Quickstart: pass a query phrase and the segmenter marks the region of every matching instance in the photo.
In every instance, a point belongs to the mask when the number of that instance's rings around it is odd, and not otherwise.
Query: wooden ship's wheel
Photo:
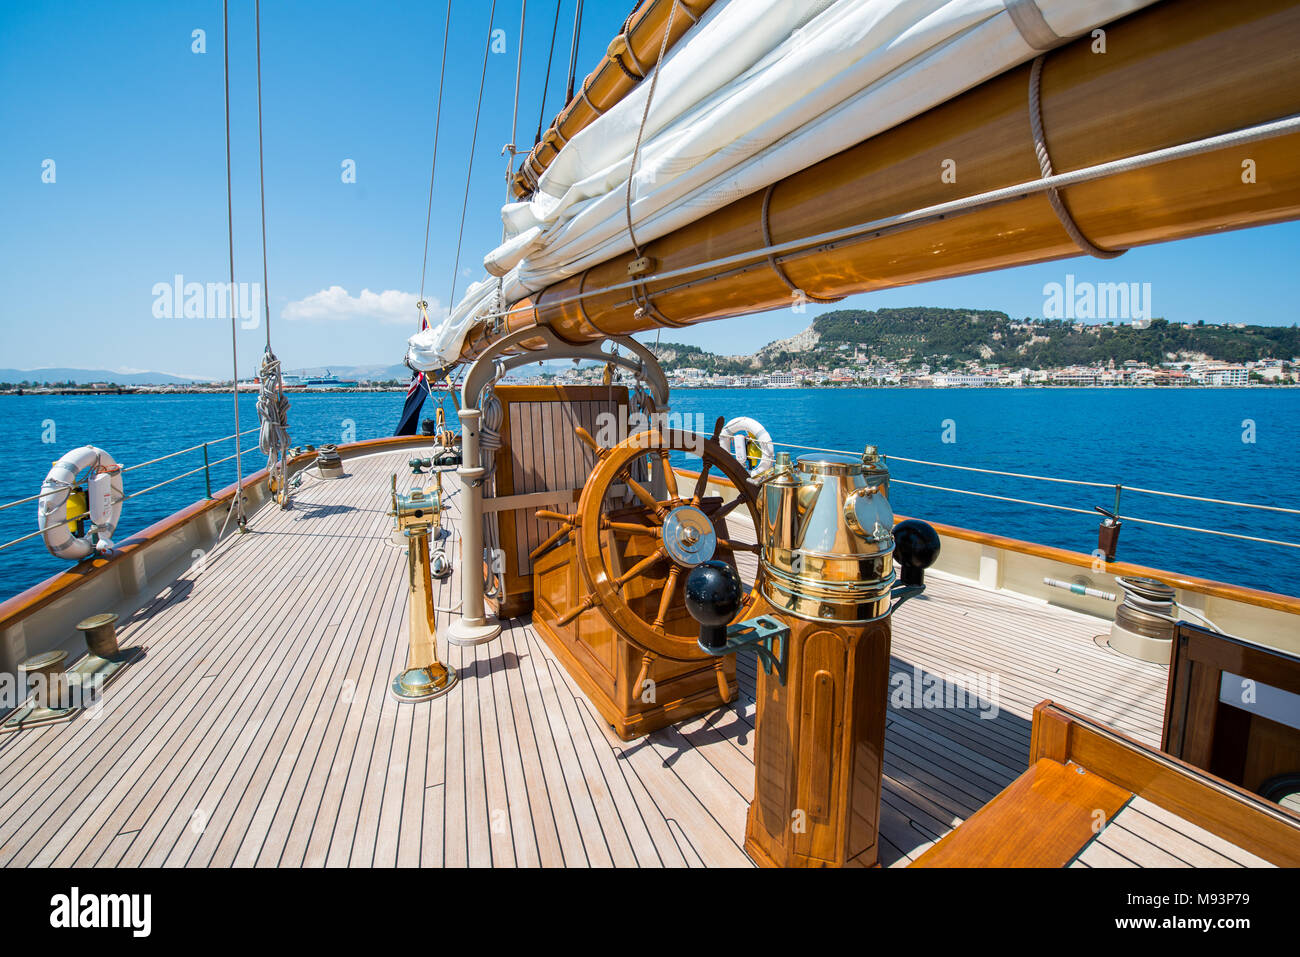
[[[712,438],[676,430],[643,432],[607,449],[601,448],[583,428],[577,435],[598,453],[573,515],[540,510],[537,517],[559,522],[561,527],[533,554],[554,551],[537,565],[541,578],[562,561],[577,568],[563,605],[554,587],[538,587],[538,594],[551,596],[553,605],[540,604],[534,621],[568,648],[570,672],[591,696],[583,678],[603,679],[600,667],[588,665],[586,651],[596,657],[609,636],[628,649],[625,668],[614,654],[608,703],[592,699],[625,738],[717,706],[733,697],[734,660],[711,657],[697,646],[699,624],[684,610],[684,586],[691,569],[711,559],[725,560],[750,580],[750,595],[736,618],[743,619],[758,597],[752,580],[736,562],[737,552],[757,553],[759,545],[734,541],[728,533],[727,516],[750,522],[757,542],[759,522],[757,491],[744,468],[717,441],[724,420],[718,419]],[[672,451],[702,452],[701,472],[690,486],[671,468]],[[738,491],[730,501],[707,494],[709,477],[720,472]],[[653,710],[639,707],[649,678],[654,680]],[[647,709],[657,711],[653,721],[636,719]]]

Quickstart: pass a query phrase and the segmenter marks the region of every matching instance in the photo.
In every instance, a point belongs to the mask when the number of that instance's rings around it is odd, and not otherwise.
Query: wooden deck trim
[[[1125,562],[1113,562],[1105,565],[1101,572],[1118,576],[1157,578],[1176,588],[1300,616],[1300,598],[1197,577]],[[1081,567],[1092,569],[1097,559],[1092,555],[939,523],[926,520],[942,536]],[[723,476],[710,474],[710,483],[732,485]],[[698,478],[698,472],[676,468],[678,474],[688,478]],[[910,516],[895,515],[895,521],[902,521]]]
[[[1300,815],[1265,801],[1250,792],[1045,699],[1034,710],[1034,730],[1030,761],[1051,758],[1059,762],[1074,761],[1087,769],[1258,856],[1279,866],[1300,867]]]
[[[234,499],[236,483],[231,483],[208,500],[198,501],[132,535],[116,545],[111,556],[88,558],[0,603],[0,632],[56,601],[80,585],[97,577],[127,561],[137,552],[189,523],[206,513],[226,506]],[[394,436],[349,443],[338,447],[343,458],[383,451],[392,446],[429,444],[427,436]],[[254,487],[268,479],[264,468],[244,478],[242,489]],[[303,465],[315,458],[315,452],[305,452],[290,459],[288,466]]]

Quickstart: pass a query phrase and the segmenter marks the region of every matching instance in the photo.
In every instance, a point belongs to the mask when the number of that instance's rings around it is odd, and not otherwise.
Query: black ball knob
[[[709,648],[719,648],[726,644],[726,626],[740,609],[744,595],[743,585],[736,571],[727,563],[716,559],[701,563],[688,576],[685,587],[685,602],[687,610],[700,624],[700,643]]]
[[[916,519],[908,519],[896,525],[893,531],[895,546],[895,561],[901,568],[901,579],[904,585],[924,585],[924,569],[933,565],[940,553],[940,537],[930,524]]]

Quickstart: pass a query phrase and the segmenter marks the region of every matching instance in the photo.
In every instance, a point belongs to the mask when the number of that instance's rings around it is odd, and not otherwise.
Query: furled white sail
[[[648,116],[644,110],[651,83],[645,82],[566,144],[543,175],[534,198],[501,209],[508,238],[483,261],[491,276],[473,285],[441,325],[411,337],[408,358],[416,368],[431,369],[454,362],[468,330],[484,317],[559,280],[633,249],[627,226],[627,178],[643,114],[646,118],[632,183],[631,213],[638,244],[656,239],[738,199],[903,122],[1052,47],[1153,2],[1149,0],[771,0],[721,0],[665,57]]]

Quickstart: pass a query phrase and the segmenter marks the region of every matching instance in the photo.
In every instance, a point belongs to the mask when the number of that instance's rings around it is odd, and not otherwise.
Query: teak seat
[[[1119,815],[1135,801],[1150,802],[1194,826],[1212,831],[1246,854],[1280,866],[1300,866],[1300,816],[1265,801],[1239,787],[1045,700],[1034,709],[1029,768],[981,809],[918,858],[912,867],[1063,867],[1077,861]]]

